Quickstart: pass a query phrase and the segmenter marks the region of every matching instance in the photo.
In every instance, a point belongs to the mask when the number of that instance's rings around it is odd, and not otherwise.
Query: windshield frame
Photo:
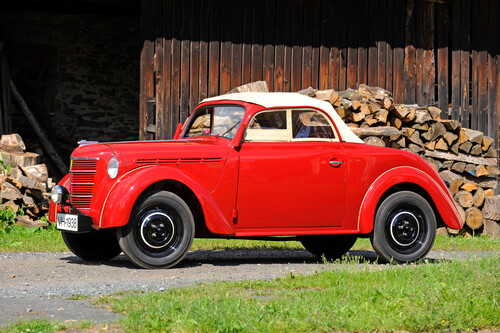
[[[239,130],[245,118],[247,110],[245,106],[238,104],[227,103],[223,104],[218,104],[204,105],[199,107],[193,111],[184,127],[180,136],[180,139],[207,138],[205,137],[216,138],[220,137],[228,140],[232,140],[236,137]],[[237,109],[242,112],[241,118],[237,120],[230,124],[225,124],[223,128],[214,132],[215,109],[220,108],[225,108],[229,107]],[[198,115],[207,111],[207,109],[212,109],[209,114],[210,114],[210,132],[206,134],[202,134],[190,136],[187,136],[191,128],[195,121],[199,118]],[[235,127],[231,129],[232,130],[227,131],[231,126]],[[231,133],[234,135],[227,135]]]

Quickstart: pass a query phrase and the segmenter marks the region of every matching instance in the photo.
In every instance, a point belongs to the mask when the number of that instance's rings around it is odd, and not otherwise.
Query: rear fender
[[[376,179],[369,188],[362,202],[358,217],[358,228],[360,233],[365,234],[370,233],[373,229],[373,225],[377,207],[382,197],[390,188],[399,184],[410,183],[417,185],[427,192],[443,221],[449,227],[455,229],[461,229],[463,224],[460,215],[450,194],[444,185],[439,183],[429,175],[418,169],[411,167],[397,167],[387,171]]]
[[[101,213],[99,225],[100,228],[119,227],[126,225],[128,222],[134,205],[141,194],[150,186],[161,181],[172,180],[182,183],[191,189],[201,204],[207,227],[212,233],[227,234],[234,234],[232,226],[222,213],[213,198],[207,190],[192,179],[173,167],[151,166],[145,166],[130,171],[122,176],[113,186],[106,197]]]

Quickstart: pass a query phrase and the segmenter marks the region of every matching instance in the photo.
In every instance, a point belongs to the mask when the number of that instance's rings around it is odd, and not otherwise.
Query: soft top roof
[[[235,93],[222,95],[209,98],[203,100],[201,103],[226,100],[240,101],[259,105],[266,108],[285,107],[312,107],[320,109],[328,113],[335,123],[344,142],[364,143],[359,137],[354,134],[338,115],[330,103],[296,93],[284,92],[244,92],[242,93]]]

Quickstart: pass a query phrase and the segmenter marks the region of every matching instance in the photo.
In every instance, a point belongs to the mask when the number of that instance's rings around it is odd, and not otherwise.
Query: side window
[[[336,139],[335,133],[329,121],[324,114],[315,110],[292,110],[292,135],[293,139]]]
[[[276,111],[272,111],[264,111],[257,114],[252,118],[247,128],[245,135],[245,141],[288,141],[287,110],[280,110]]]

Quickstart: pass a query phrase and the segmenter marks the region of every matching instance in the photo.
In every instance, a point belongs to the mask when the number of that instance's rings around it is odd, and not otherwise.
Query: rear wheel
[[[384,200],[377,211],[374,223],[374,229],[371,239],[372,245],[382,262],[404,263],[417,261],[423,258],[430,250],[434,242],[436,234],[436,220],[433,209],[425,199],[416,193],[408,191],[401,191],[391,195]]]
[[[339,258],[352,248],[357,239],[357,235],[321,235],[317,236],[304,236],[299,239],[306,250],[319,257],[324,256],[326,259],[331,260]]]
[[[93,230],[88,233],[73,233],[62,231],[62,238],[67,246],[75,255],[84,260],[91,261],[99,261],[112,259],[122,252],[117,240],[115,230],[113,229],[103,229],[99,230]]]
[[[188,205],[178,196],[173,193],[164,191],[148,193],[139,200],[133,210],[128,224],[118,230],[118,236],[120,247],[128,258],[137,265],[144,268],[168,268],[174,266],[184,258],[191,246],[194,236],[194,219]]]

